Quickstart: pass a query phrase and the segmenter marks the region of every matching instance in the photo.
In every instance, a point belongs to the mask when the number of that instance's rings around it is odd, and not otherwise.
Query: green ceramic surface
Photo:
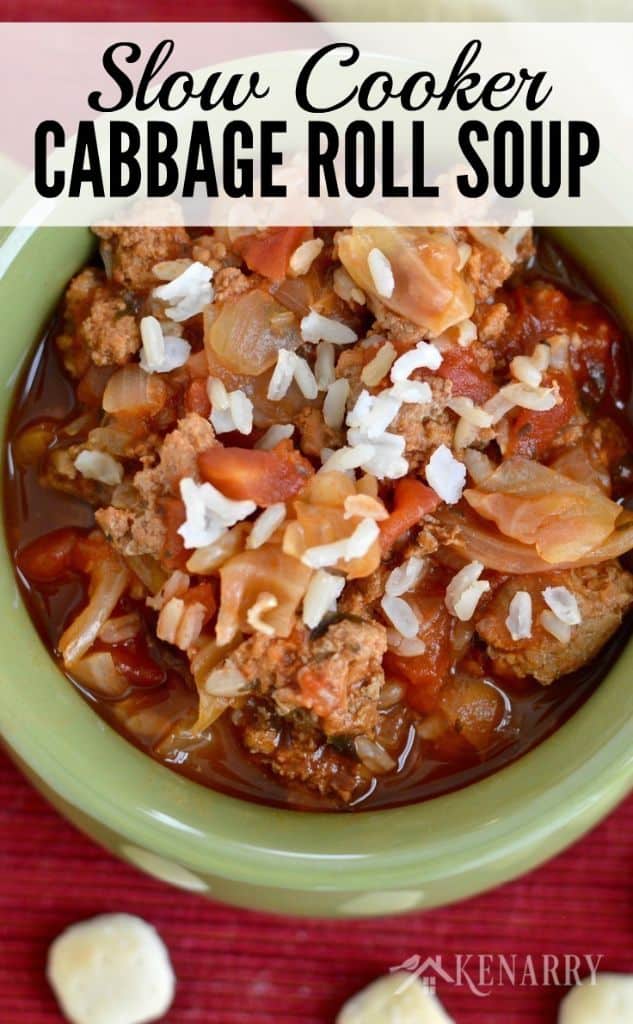
[[[633,750],[631,744],[633,646],[629,646],[594,695],[556,734],[523,758],[489,778],[459,792],[405,808],[357,814],[306,814],[254,805],[205,789],[152,761],[110,729],[80,697],[55,666],[34,629],[18,592],[5,544],[0,549],[0,730],[10,751],[32,781],[65,816],[112,851],[163,880],[231,903],[285,913],[331,916],[388,913],[435,906],[469,896],[519,875],[558,852],[606,814],[629,790],[633,776]],[[70,276],[82,265],[91,249],[91,236],[82,228],[4,232],[0,252],[2,420],[6,419],[16,377]],[[575,229],[556,232],[558,239],[586,267],[596,286],[633,329],[633,230]]]

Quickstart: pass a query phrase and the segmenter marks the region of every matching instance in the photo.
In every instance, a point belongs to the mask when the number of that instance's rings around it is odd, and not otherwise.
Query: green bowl
[[[40,640],[19,595],[5,544],[0,553],[0,613],[3,658],[0,667],[0,729],[10,752],[29,778],[66,817],[117,855],[167,882],[234,904],[284,913],[325,916],[375,915],[436,906],[458,900],[512,879],[560,851],[606,814],[628,792],[633,776],[633,749],[631,745],[633,647],[629,646],[594,694],[566,724],[533,751],[492,776],[458,792],[404,808],[357,814],[308,814],[254,805],[208,790],[155,763],[108,727],[63,677]],[[88,257],[92,247],[90,232],[80,229],[15,230],[4,233],[0,259],[2,413],[5,423],[16,378],[70,277]],[[558,241],[584,266],[593,282],[629,328],[633,330],[633,297],[628,273],[633,264],[633,230],[575,229],[555,232]]]

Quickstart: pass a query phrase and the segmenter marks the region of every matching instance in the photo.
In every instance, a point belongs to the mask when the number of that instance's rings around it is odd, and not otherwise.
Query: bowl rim
[[[177,862],[193,871],[259,886],[329,892],[357,892],[404,889],[480,876],[468,891],[478,891],[514,876],[562,848],[624,796],[633,781],[633,748],[630,743],[630,724],[633,717],[633,689],[628,683],[633,646],[630,640],[596,691],[555,733],[508,766],[460,790],[420,803],[353,814],[354,828],[349,828],[350,813],[301,812],[252,803],[204,787],[152,760],[106,724],[68,682],[39,637],[19,593],[4,528],[0,562],[0,599],[5,656],[0,667],[0,732],[15,755],[67,805],[135,845]],[[16,645],[15,636],[31,639]]]

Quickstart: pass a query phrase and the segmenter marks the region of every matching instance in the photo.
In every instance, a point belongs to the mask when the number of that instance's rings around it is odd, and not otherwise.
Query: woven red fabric
[[[177,998],[165,1021],[173,1024],[331,1024],[340,1005],[349,995],[409,956],[441,956],[451,971],[455,954],[516,954],[519,962],[545,954],[603,955],[603,969],[633,971],[630,875],[633,852],[633,798],[580,843],[539,870],[496,891],[449,908],[421,914],[354,922],[309,922],[235,910],[168,887],[113,859],[59,818],[25,782],[7,760],[0,757],[0,1021],[4,1024],[61,1024],[44,976],[46,948],[57,933],[72,922],[101,912],[118,911],[140,914],[157,927],[168,945],[178,977]],[[439,982],[438,993],[458,1024],[555,1024],[561,989],[496,987],[486,999],[472,994],[466,985],[456,987]]]
[[[86,21],[99,22],[152,21],[193,22],[216,21],[288,21],[307,20],[307,16],[289,0],[189,0],[185,3],[178,3],[173,0],[137,0],[133,3],[129,0],[0,0],[0,21]]]

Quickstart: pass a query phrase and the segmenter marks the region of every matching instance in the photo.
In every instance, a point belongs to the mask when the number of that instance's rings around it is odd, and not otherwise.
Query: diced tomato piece
[[[73,557],[79,536],[79,532],[73,528],[62,528],[51,532],[33,541],[20,551],[17,556],[17,563],[20,570],[30,581],[39,583],[53,581],[62,576],[73,568]]]
[[[381,538],[381,548],[383,552],[387,552],[399,538],[415,525],[419,524],[424,515],[434,511],[441,503],[440,499],[433,490],[419,481],[406,476],[395,484],[393,509],[388,518],[379,523]]]
[[[450,617],[440,596],[418,597],[417,606],[422,618],[422,623],[419,635],[426,647],[424,653],[413,657],[402,657],[391,651],[387,653],[384,660],[385,670],[392,673],[407,683],[407,701],[415,709],[428,714],[437,708],[439,691],[448,677],[451,665],[450,642]]]
[[[571,364],[577,383],[595,402],[599,402],[607,396],[614,403],[627,401],[630,393],[630,372],[627,353],[620,334],[610,321],[603,319],[593,324],[580,335],[582,343],[571,348]]]
[[[609,391],[614,399],[627,401],[629,379],[628,364],[618,327],[599,304],[588,300],[573,300],[551,284],[533,283],[513,289],[504,298],[511,311],[507,326],[499,341],[508,362],[517,353],[531,354],[537,344],[560,332],[578,333],[582,344],[572,347],[571,360],[576,380],[596,401]]]
[[[206,380],[201,378],[195,378],[189,385],[185,394],[184,402],[186,412],[190,413],[194,412],[207,419],[211,409],[211,403],[207,391]]]
[[[170,569],[184,569],[187,558],[183,539],[177,531],[185,521],[186,514],[183,502],[177,498],[164,498],[160,504],[160,510],[164,518],[166,529],[166,538],[162,561],[165,566]]]
[[[98,530],[94,530],[89,533],[79,533],[72,557],[72,568],[78,571],[89,574],[93,572],[96,566],[113,557],[112,548],[104,536]]]
[[[213,447],[199,456],[199,466],[202,477],[210,482],[229,498],[236,500],[252,500],[262,507],[288,500],[298,494],[314,471],[310,463],[288,442],[283,442],[271,451],[253,450],[231,447]]]
[[[244,260],[249,269],[273,281],[281,281],[287,274],[290,258],[297,247],[313,235],[312,229],[305,227],[291,227],[287,228],[271,228],[261,233],[241,236],[233,242],[233,248]]]
[[[166,679],[166,670],[152,658],[144,642],[134,640],[125,643],[112,646],[109,650],[116,667],[133,685],[151,687],[161,685]]]
[[[517,287],[509,295],[509,305],[511,310],[510,329],[510,350],[508,355],[514,354],[515,349],[530,355],[537,343],[543,341],[556,332],[565,330],[572,320],[571,302],[563,292],[551,285],[539,283]]]
[[[562,400],[560,404],[547,411],[522,410],[513,421],[506,456],[520,456],[539,460],[545,456],[561,431],[572,419],[578,410],[578,398],[575,384],[567,374],[554,371],[545,376],[543,382],[545,386],[550,386],[554,383],[558,384],[560,395]]]
[[[475,354],[468,349],[448,349],[443,355],[442,363],[437,371],[437,375],[451,381],[453,386],[452,393],[454,397],[461,396],[471,398],[475,404],[482,404],[494,395],[497,389],[491,374],[483,371],[479,366]]]

